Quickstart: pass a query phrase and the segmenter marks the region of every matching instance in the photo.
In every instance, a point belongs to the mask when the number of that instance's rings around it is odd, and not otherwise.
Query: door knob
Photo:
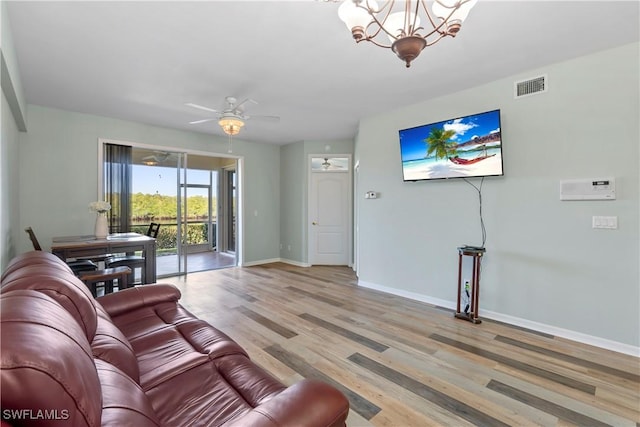
[[[317,225],[317,223],[318,222],[314,221],[313,220],[312,225]]]

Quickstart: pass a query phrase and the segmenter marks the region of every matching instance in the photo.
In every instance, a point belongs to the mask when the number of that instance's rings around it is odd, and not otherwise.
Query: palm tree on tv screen
[[[428,147],[426,158],[430,156],[435,152],[435,160],[447,158],[457,155],[457,144],[449,140],[457,133],[453,130],[445,130],[442,128],[432,128],[429,136],[424,141],[427,143]]]

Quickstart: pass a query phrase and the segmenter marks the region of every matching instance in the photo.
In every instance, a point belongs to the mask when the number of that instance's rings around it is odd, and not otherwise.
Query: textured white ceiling
[[[188,122],[209,117],[207,113],[184,105],[189,102],[222,109],[224,96],[233,95],[240,100],[249,97],[260,103],[249,108],[247,114],[281,116],[280,123],[249,120],[239,137],[251,141],[282,144],[298,141],[353,138],[361,118],[457,91],[545,65],[639,40],[639,3],[635,1],[478,1],[456,39],[446,39],[424,50],[409,69],[390,51],[365,43],[357,45],[337,15],[338,3],[318,1],[234,1],[172,1],[112,2],[83,1],[7,2],[22,82],[29,103],[174,128],[223,135],[215,121],[192,126]]]

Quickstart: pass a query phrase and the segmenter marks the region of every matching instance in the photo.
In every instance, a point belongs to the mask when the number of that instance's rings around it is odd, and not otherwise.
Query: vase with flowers
[[[108,225],[106,213],[111,209],[110,203],[105,201],[97,201],[89,203],[89,210],[97,214],[95,226],[95,230],[94,234],[97,239],[102,239],[106,238],[109,233],[108,230]]]

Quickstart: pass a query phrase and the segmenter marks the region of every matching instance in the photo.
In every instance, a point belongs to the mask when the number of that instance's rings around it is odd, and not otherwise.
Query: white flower
[[[94,201],[96,202],[91,202],[89,205],[89,210],[99,213],[104,213],[110,210],[111,206],[109,202],[103,201]]]

